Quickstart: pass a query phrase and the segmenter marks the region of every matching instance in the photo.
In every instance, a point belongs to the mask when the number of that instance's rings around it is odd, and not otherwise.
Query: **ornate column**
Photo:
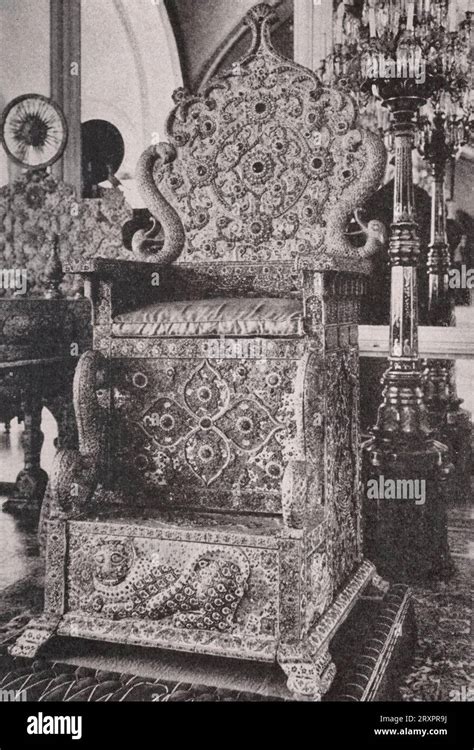
[[[417,268],[420,251],[420,244],[415,216],[413,198],[412,153],[417,104],[412,98],[405,101],[397,99],[387,101],[387,105],[392,108],[392,128],[394,139],[395,167],[393,222],[391,226],[389,253],[391,268],[390,333],[390,366],[384,376],[384,399],[379,409],[377,424],[373,433],[385,442],[407,445],[424,444],[429,433],[428,416],[422,397],[422,375],[418,353],[418,303]]]
[[[411,487],[415,481],[424,489],[423,499],[418,503],[395,492],[395,497],[378,495],[377,499],[365,497],[365,554],[375,563],[380,574],[390,579],[403,580],[423,579],[430,576],[442,576],[450,570],[444,502],[441,484],[449,471],[447,447],[432,438],[428,412],[423,400],[423,377],[418,349],[418,300],[417,269],[420,252],[420,244],[414,206],[412,158],[417,112],[425,100],[415,93],[404,96],[402,92],[384,91],[381,85],[381,93],[384,103],[390,110],[395,156],[394,205],[389,246],[389,255],[391,267],[390,334],[389,368],[383,378],[383,401],[379,408],[377,422],[368,441],[363,445],[365,489],[371,479],[376,479],[382,488],[388,479],[395,486]]]
[[[430,163],[432,172],[431,219],[430,242],[428,249],[427,264],[429,297],[428,302],[430,324],[446,326],[451,324],[453,311],[452,298],[449,288],[449,280],[448,273],[450,265],[450,259],[446,228],[446,217],[444,187],[446,161],[450,155],[445,139],[443,123],[444,118],[439,112],[435,117],[435,127],[426,156]]]
[[[428,287],[428,325],[447,326],[455,325],[453,297],[449,285],[450,256],[446,228],[446,209],[444,188],[446,165],[452,153],[452,149],[447,142],[445,128],[445,116],[439,111],[434,116],[427,141],[423,149],[424,155],[431,167],[432,177],[431,228],[427,259]],[[468,412],[460,407],[462,400],[457,397],[455,378],[455,360],[434,359],[426,361],[424,394],[432,428],[436,430],[441,440],[449,446],[451,458],[455,467],[450,483],[450,497],[458,499],[467,499],[470,495],[471,432],[472,426]]]
[[[470,115],[471,40],[471,14],[467,11],[460,20],[456,2],[418,3],[396,1],[390,4],[364,0],[361,8],[339,0],[334,19],[335,52],[331,59],[330,73],[344,88],[353,90],[362,105],[377,100],[390,111],[390,132],[395,152],[394,209],[389,250],[391,269],[391,303],[389,368],[383,378],[383,401],[379,408],[377,422],[365,444],[364,465],[366,481],[379,479],[379,495],[370,495],[365,487],[366,555],[376,563],[380,574],[403,581],[445,575],[450,571],[443,493],[450,467],[447,447],[433,438],[428,410],[423,400],[423,375],[418,349],[418,285],[417,272],[420,244],[413,202],[412,152],[419,110],[428,103],[434,112],[445,106],[451,114],[450,125],[454,142],[458,142],[459,108],[468,122]],[[437,212],[436,231],[430,252],[431,276],[430,296],[433,309],[440,310],[445,303],[447,276],[438,229],[442,218]],[[423,483],[423,497],[417,502],[405,498],[401,490],[417,483]],[[385,489],[385,479],[391,480],[389,489]],[[434,211],[440,211],[438,199]]]

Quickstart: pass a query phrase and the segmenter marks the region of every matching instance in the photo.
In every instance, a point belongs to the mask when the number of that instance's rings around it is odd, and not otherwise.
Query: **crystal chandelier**
[[[325,72],[328,77],[346,86],[357,95],[361,104],[367,103],[371,95],[385,98],[390,93],[407,94],[411,91],[437,102],[449,100],[457,107],[469,110],[471,30],[472,11],[468,10],[461,21],[456,0],[364,0],[361,12],[357,12],[351,0],[345,0],[336,7],[333,51],[325,65]]]
[[[390,115],[383,101],[391,95],[412,94],[430,103],[420,112],[420,125],[425,125],[425,134],[436,113],[443,112],[448,140],[461,145],[466,142],[473,119],[471,91],[471,10],[467,9],[463,18],[455,0],[366,0],[358,11],[351,0],[345,0],[336,7],[333,50],[323,65],[323,79],[349,90],[357,99],[363,122],[383,134],[388,151],[393,151],[393,133],[390,127]],[[424,130],[420,129],[420,148]]]
[[[447,326],[454,325],[454,299],[449,286],[449,273],[451,262],[448,240],[445,192],[446,167],[451,163],[451,193],[454,187],[455,160],[464,145],[468,143],[472,129],[472,95],[469,69],[465,72],[465,50],[461,48],[460,67],[462,75],[457,71],[455,62],[451,67],[450,86],[424,105],[420,111],[415,142],[418,151],[430,167],[431,179],[431,215],[430,238],[426,260],[426,269],[428,281],[427,320],[428,325]],[[440,359],[427,359],[424,374],[425,379],[424,394],[432,426],[437,429],[443,442],[450,448],[456,468],[455,474],[461,495],[468,485],[469,475],[466,459],[470,452],[471,427],[469,413],[460,407],[462,400],[457,396],[454,360]],[[458,41],[453,31],[452,42]],[[454,47],[460,49],[458,43]]]
[[[447,235],[447,226],[445,188],[446,167],[448,163],[452,164],[452,176],[454,176],[454,160],[462,148],[469,140],[471,128],[469,107],[454,106],[449,95],[441,98],[435,103],[429,101],[421,109],[414,141],[418,151],[430,167],[431,179],[431,216],[430,239],[427,257],[428,287],[428,324],[449,326],[452,321],[452,300],[448,283],[448,273],[450,266],[450,259]]]
[[[441,147],[441,155],[446,161],[456,156],[464,145],[469,141],[471,132],[474,126],[474,120],[472,110],[472,104],[469,98],[469,92],[465,93],[463,106],[453,102],[451,95],[441,95],[435,103],[430,100],[421,108],[418,123],[418,129],[415,139],[415,145],[422,156],[431,164],[437,153]]]

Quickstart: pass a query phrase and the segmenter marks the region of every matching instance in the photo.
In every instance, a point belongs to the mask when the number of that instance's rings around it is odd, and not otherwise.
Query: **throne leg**
[[[18,639],[7,649],[12,656],[35,657],[39,651],[50,639],[56,633],[65,609],[65,581],[67,557],[66,521],[55,519],[48,521],[47,528],[46,567],[44,602],[44,613],[32,619]]]
[[[10,655],[31,658],[35,657],[39,651],[50,639],[56,632],[61,617],[55,615],[43,614],[29,622],[27,627],[20,637],[16,641],[16,642],[7,648]]]
[[[307,648],[300,644],[293,646],[287,644],[280,646],[277,658],[280,666],[287,677],[287,688],[297,700],[314,701],[320,701],[329,688],[336,674],[336,667],[332,660],[327,648],[322,649],[318,654],[312,655]]]
[[[372,596],[381,598],[389,585],[378,576],[371,562],[363,561],[344,587],[319,619],[310,627],[309,631],[297,638],[280,641],[277,653],[277,661],[287,677],[287,687],[297,700],[320,701],[331,686],[336,674],[336,667],[328,650],[339,628],[347,618],[356,602],[367,592],[373,592]]]

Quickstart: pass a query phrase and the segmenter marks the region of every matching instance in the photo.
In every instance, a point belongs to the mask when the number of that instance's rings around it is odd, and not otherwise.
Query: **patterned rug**
[[[260,701],[271,700],[262,696],[202,685],[187,683],[148,679],[142,677],[70,665],[62,663],[49,663],[42,660],[35,661],[16,659],[3,655],[0,659],[0,690],[16,691],[17,697],[25,690],[26,700],[43,702],[56,701],[73,702],[77,701],[112,702],[185,702]]]
[[[449,544],[456,572],[448,582],[434,583],[427,587],[413,586],[414,602],[418,633],[418,639],[413,668],[403,681],[400,691],[404,701],[462,701],[474,698],[471,624],[472,612],[472,580],[473,566],[469,551],[470,528],[472,524],[468,508],[450,508],[448,512],[449,522]]]

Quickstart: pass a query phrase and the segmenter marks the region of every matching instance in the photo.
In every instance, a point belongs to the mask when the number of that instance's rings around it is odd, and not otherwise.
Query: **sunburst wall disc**
[[[4,147],[10,159],[20,166],[31,169],[39,169],[47,167],[59,159],[63,153],[67,142],[67,125],[63,112],[50,98],[37,94],[26,94],[13,99],[6,107],[2,115],[0,135]]]

